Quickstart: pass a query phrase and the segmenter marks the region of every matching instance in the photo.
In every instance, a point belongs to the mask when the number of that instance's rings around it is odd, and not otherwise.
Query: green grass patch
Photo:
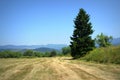
[[[97,48],[92,51],[85,56],[80,59],[88,61],[93,61],[101,63],[109,63],[120,64],[120,46],[111,46],[109,47],[101,48]]]

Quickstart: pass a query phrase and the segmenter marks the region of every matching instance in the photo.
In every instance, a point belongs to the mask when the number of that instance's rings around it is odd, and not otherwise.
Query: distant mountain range
[[[112,44],[116,46],[116,45],[120,45],[120,38],[114,38],[112,42]]]
[[[0,51],[6,50],[19,51],[25,51],[27,49],[31,49],[37,51],[41,51],[42,52],[49,51],[47,52],[54,50],[58,51],[62,49],[62,48],[68,46],[65,44],[50,44],[46,45],[29,45],[31,46],[25,45],[17,45],[19,46],[13,45],[8,45],[0,46]]]
[[[41,47],[41,48],[32,49],[35,51],[44,52],[50,52],[54,50],[56,51],[60,51],[52,48]]]

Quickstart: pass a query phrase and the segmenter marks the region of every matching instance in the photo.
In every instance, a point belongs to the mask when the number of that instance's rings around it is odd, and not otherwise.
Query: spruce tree
[[[91,35],[93,33],[92,26],[91,22],[89,22],[89,18],[90,20],[89,16],[84,9],[81,8],[78,14],[75,19],[74,24],[75,25],[74,28],[73,34],[71,38],[70,36],[71,40],[70,44],[71,43],[70,45],[71,51],[71,55],[74,59],[79,58],[83,56],[88,52],[92,50],[95,46],[94,40],[92,40]]]

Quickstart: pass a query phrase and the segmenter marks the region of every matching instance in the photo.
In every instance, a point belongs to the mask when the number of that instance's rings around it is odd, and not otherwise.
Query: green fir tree
[[[71,50],[71,55],[74,59],[79,58],[83,56],[88,52],[92,50],[95,46],[94,39],[93,41],[90,35],[93,33],[91,22],[90,24],[89,19],[90,19],[89,16],[84,9],[81,8],[76,18],[75,17],[74,25],[75,23],[73,34],[71,38],[72,42],[71,40],[70,44],[71,42],[70,46]]]

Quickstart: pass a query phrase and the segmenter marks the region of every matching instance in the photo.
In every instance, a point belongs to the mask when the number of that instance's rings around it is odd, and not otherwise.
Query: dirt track
[[[70,58],[68,57],[58,57],[54,58],[42,58],[24,59],[0,59],[0,80],[120,80],[120,76],[119,78],[120,72],[120,66],[118,65],[104,65],[91,63],[85,62],[74,60],[70,60]]]

